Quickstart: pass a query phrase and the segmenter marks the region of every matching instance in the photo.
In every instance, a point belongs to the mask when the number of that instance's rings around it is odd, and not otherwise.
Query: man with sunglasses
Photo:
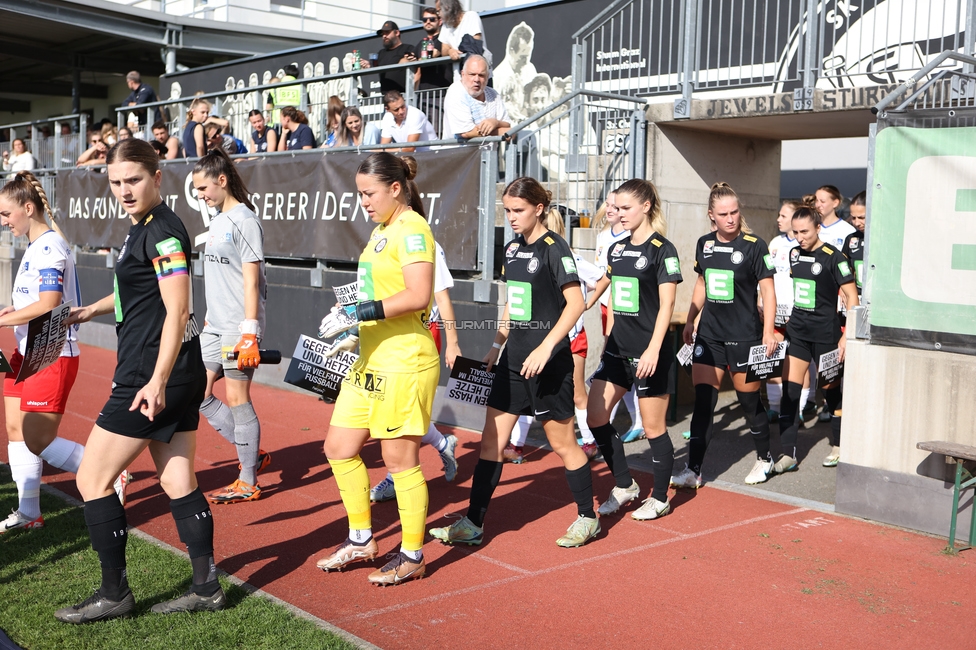
[[[425,7],[422,14],[423,26],[425,36],[415,48],[415,57],[420,60],[425,59],[426,44],[429,40],[433,45],[432,58],[442,57],[441,44],[439,37],[443,22],[435,7]],[[453,74],[452,67],[448,64],[419,68],[414,75],[415,90],[422,91],[428,91],[449,87],[453,81]],[[441,107],[442,93],[424,92],[418,96],[418,106],[426,115],[437,131],[441,132]]]

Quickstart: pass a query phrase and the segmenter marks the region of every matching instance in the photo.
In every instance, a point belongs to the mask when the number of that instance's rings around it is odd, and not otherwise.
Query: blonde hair
[[[201,105],[205,105],[209,108],[213,106],[205,99],[198,97],[192,101],[189,107],[187,114],[187,120],[183,127],[188,125],[190,121],[193,121],[192,115],[194,111],[197,107]]]
[[[742,204],[737,194],[727,182],[720,182],[712,184],[708,202],[708,210],[712,211],[716,201],[728,198],[735,198],[740,211],[740,231],[746,234],[752,234],[752,230],[747,223],[745,217],[741,214]]]
[[[598,209],[595,218],[595,228],[599,233],[611,227],[607,217],[607,205],[610,196],[615,194],[615,191],[610,191],[607,196]]]
[[[565,223],[564,219],[558,210],[551,208],[544,211],[540,219],[547,228],[561,237],[565,239],[566,235]]]

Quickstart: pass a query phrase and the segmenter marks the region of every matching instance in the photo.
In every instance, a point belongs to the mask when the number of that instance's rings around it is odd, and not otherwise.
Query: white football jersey
[[[823,242],[830,245],[837,251],[841,251],[847,236],[856,230],[854,226],[842,219],[840,219],[829,226],[821,226],[819,234],[819,239]]]
[[[40,300],[40,292],[55,291],[62,293],[61,304],[69,303],[74,307],[82,307],[80,288],[71,251],[66,241],[53,230],[49,230],[41,235],[29,245],[22,258],[13,287],[12,305],[18,311]],[[77,340],[78,324],[69,327],[68,337],[61,355],[71,357],[80,355]],[[26,339],[28,332],[28,324],[15,326],[14,331],[19,351],[24,354],[26,347]]]

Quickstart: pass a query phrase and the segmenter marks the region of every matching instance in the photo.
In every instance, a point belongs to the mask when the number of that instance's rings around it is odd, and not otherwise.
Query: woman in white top
[[[487,45],[480,16],[474,11],[464,11],[459,0],[437,0],[435,4],[438,12],[442,16],[443,24],[439,36],[442,46],[442,54],[450,57],[454,60],[460,60],[462,56],[459,47],[464,36],[469,35],[481,42],[484,49],[483,55],[491,68],[492,64],[492,55]]]
[[[22,139],[18,138],[11,143],[12,147],[12,152],[4,151],[2,155],[2,166],[4,171],[29,171],[35,168],[36,162],[33,154],[26,150],[25,142]]]

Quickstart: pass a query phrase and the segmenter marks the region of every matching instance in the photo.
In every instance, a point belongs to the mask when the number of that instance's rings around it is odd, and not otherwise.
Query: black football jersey
[[[698,328],[698,334],[717,341],[753,341],[761,338],[763,326],[757,308],[757,288],[760,280],[773,277],[775,270],[766,242],[757,236],[741,233],[732,242],[721,242],[714,232],[700,238],[696,247],[695,271],[703,276],[705,285],[705,300]]]
[[[610,354],[631,358],[639,358],[647,348],[650,342],[660,307],[659,284],[682,282],[678,253],[672,243],[655,232],[643,244],[637,245],[628,237],[612,245],[609,252],[607,274],[611,281],[611,304],[614,314],[614,324],[606,346]]]
[[[527,244],[521,235],[507,244],[501,275],[506,284],[510,326],[506,347],[505,362],[512,369],[520,368],[526,357],[539,346],[559,319],[567,303],[561,289],[565,284],[574,284],[578,287],[580,282],[572,252],[563,238],[550,230],[531,244]],[[553,354],[570,345],[568,336],[553,349]]]
[[[116,384],[127,386],[144,386],[152,377],[159,352],[161,335],[166,312],[159,288],[159,282],[171,277],[188,274],[191,243],[183,222],[165,203],[160,203],[141,222],[131,225],[115,266],[115,311],[118,340],[117,365],[113,379]],[[196,324],[191,312],[181,348],[168,380],[168,385],[178,385],[197,380],[205,374]]]
[[[811,253],[795,247],[790,253],[791,272],[794,289],[794,305],[791,317],[787,325],[787,332],[790,336],[813,342],[836,343],[840,337],[840,322],[837,310],[838,292],[842,285],[854,282],[854,276],[848,259],[838,250],[826,243]]]
[[[853,269],[858,294],[860,297],[862,289],[864,278],[863,258],[864,254],[864,236],[862,232],[858,231],[848,235],[841,250],[850,261]]]

